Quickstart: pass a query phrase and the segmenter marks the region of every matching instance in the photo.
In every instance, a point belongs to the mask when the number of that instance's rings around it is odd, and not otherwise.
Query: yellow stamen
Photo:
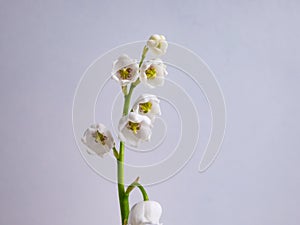
[[[131,73],[132,69],[131,68],[127,68],[125,67],[123,68],[118,71],[121,79],[129,79],[131,77]]]
[[[149,102],[141,103],[139,105],[139,110],[144,113],[148,113],[150,110],[151,112],[152,104],[149,100]]]
[[[101,133],[97,130],[94,134],[93,137],[94,137],[96,142],[98,143],[102,143],[100,144],[105,145],[106,139],[107,141],[107,136],[105,136],[105,135]]]
[[[155,79],[156,75],[156,69],[153,67],[151,67],[145,71],[147,78],[148,79]]]
[[[137,131],[140,130],[140,125],[141,127],[140,123],[136,123],[129,121],[127,125],[127,128],[131,130],[136,134],[137,134]]]

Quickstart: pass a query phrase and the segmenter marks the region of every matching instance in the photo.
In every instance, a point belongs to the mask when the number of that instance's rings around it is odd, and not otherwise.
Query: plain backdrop
[[[223,90],[227,108],[227,128],[221,154],[209,170],[201,175],[197,171],[202,152],[197,151],[187,166],[177,175],[165,182],[148,188],[151,198],[160,202],[163,206],[162,222],[166,225],[242,225],[298,225],[300,221],[300,150],[299,106],[300,38],[300,1],[295,0],[227,1],[216,0],[204,1],[160,1],[154,0],[118,1],[0,0],[0,7],[0,209],[0,225],[80,225],[119,224],[118,204],[115,185],[101,178],[89,168],[79,153],[72,133],[72,103],[77,83],[85,70],[95,58],[116,46],[125,43],[144,39],[154,33],[165,34],[170,41],[186,46],[202,57],[214,72]],[[133,200],[140,199],[139,193],[135,193]]]

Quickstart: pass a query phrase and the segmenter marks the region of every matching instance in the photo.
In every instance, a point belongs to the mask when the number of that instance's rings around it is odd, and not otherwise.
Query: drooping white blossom
[[[139,67],[136,60],[130,58],[126,55],[125,54],[118,57],[118,58],[113,64],[112,74],[112,78],[119,82],[122,86],[129,84],[136,81],[139,75]]]
[[[82,142],[87,146],[87,150],[89,154],[96,154],[102,157],[111,150],[114,146],[114,140],[110,131],[102,124],[93,124],[85,131],[83,136],[82,138]]]
[[[155,34],[150,37],[147,42],[147,46],[153,53],[157,55],[161,55],[165,54],[168,46],[168,42],[167,42],[165,37],[162,35]]]
[[[128,225],[162,225],[162,223],[160,223],[160,218],[162,213],[162,209],[161,205],[157,202],[148,200],[149,201],[143,201],[136,204],[131,208],[128,219]]]
[[[131,112],[126,116],[125,116],[120,119],[118,128],[119,132],[119,136],[120,140],[131,146],[137,147],[140,143],[150,140],[152,132],[151,130],[152,124],[150,119],[135,112]]]
[[[157,96],[149,94],[144,94],[140,96],[139,96],[133,106],[133,111],[138,113],[138,114],[146,116],[150,118],[152,122],[154,121],[155,117],[159,116],[161,115],[160,104],[159,106],[160,101],[157,97]]]
[[[161,86],[164,84],[165,76],[168,74],[166,70],[166,66],[162,61],[161,59],[151,59],[153,60],[145,61],[141,67],[140,72],[140,79],[142,83],[151,88],[158,87],[156,86]]]

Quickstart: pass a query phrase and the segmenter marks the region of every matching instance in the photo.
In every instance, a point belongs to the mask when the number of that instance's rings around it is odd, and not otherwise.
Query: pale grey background
[[[101,1],[27,1],[1,0],[0,5],[0,92],[1,109],[0,192],[0,225],[119,224],[115,185],[99,177],[85,164],[73,140],[71,117],[72,100],[77,83],[86,67],[98,56],[119,44],[143,39],[153,33],[164,33],[170,41],[184,45],[198,53],[212,68],[223,89],[227,104],[228,118],[227,132],[221,154],[213,166],[204,174],[196,173],[201,155],[198,151],[187,167],[171,180],[149,188],[152,197],[163,205],[164,212],[162,220],[163,224],[248,225],[298,225],[300,221],[299,206],[300,202],[299,125],[299,71],[300,33],[299,29],[300,1],[216,1]]]

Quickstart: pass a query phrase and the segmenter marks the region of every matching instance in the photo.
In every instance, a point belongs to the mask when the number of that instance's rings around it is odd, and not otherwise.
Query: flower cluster
[[[128,55],[122,55],[113,63],[112,78],[119,82],[123,86],[128,84],[133,83],[139,80],[148,87],[153,88],[158,86],[162,86],[164,83],[164,79],[167,74],[166,67],[162,60],[158,58],[152,59],[148,61],[140,62],[140,66],[137,60],[131,59]],[[149,48],[156,56],[165,54],[168,45],[166,41],[164,36],[160,35],[152,35],[149,39],[143,53],[146,54]]]
[[[139,79],[145,85],[151,88],[154,88],[158,86],[162,86],[164,83],[164,77],[168,74],[166,70],[166,65],[162,61],[162,60],[158,58],[152,59],[143,63],[140,68],[136,60],[130,58],[124,54],[119,57],[113,64],[112,78],[119,82],[123,86],[135,82]]]
[[[154,121],[157,116],[161,115],[161,112],[159,104],[159,99],[155,95],[145,94],[139,97],[134,104],[133,107],[129,113],[121,118],[119,124],[118,131],[119,129],[119,136],[120,140],[126,143],[131,146],[137,147],[142,142],[149,141],[152,133],[151,128],[153,127]]]
[[[126,144],[131,146],[138,147],[142,142],[149,141],[151,137],[154,124],[155,118],[161,115],[160,102],[157,96],[150,94],[143,94],[137,98],[130,109],[131,96],[134,88],[141,83],[150,88],[155,88],[164,84],[165,76],[167,75],[166,66],[161,59],[157,58],[145,60],[146,55],[149,50],[157,56],[165,54],[168,46],[168,43],[163,35],[152,35],[148,40],[143,50],[142,56],[140,61],[131,58],[124,54],[120,56],[113,62],[113,66],[111,74],[113,79],[117,81],[121,86],[124,98],[123,116],[120,118],[118,126],[118,138],[121,140],[119,153],[115,146],[115,142],[110,131],[102,124],[95,124],[90,126],[84,133],[82,140],[86,147],[89,154],[95,154],[102,157],[112,150],[118,162],[118,165],[123,165],[123,161],[124,147],[120,147]],[[134,205],[129,214],[128,209],[128,201],[120,201],[121,210],[127,210],[126,214],[122,214],[122,224],[133,225],[140,225],[145,224],[160,225],[159,221],[162,210],[158,202],[149,201],[146,192],[142,186],[136,182],[129,186],[125,192],[124,186],[121,179],[124,179],[121,171],[117,178],[122,183],[118,186],[120,198],[127,198],[131,190],[136,186],[141,187],[145,200]]]

